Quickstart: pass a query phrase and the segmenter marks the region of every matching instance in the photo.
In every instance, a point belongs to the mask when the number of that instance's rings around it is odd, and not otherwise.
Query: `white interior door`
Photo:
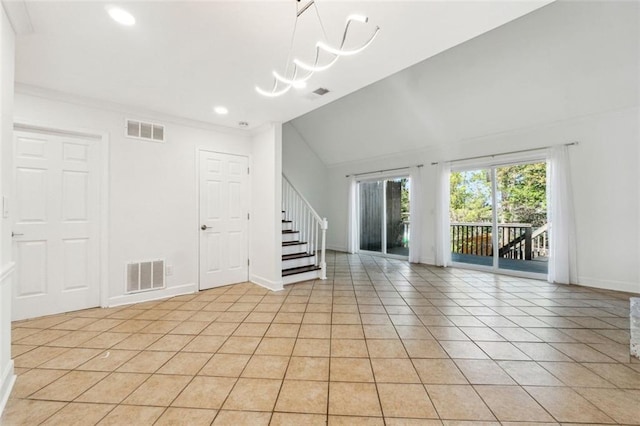
[[[224,154],[205,151],[200,151],[199,157],[200,227],[200,277],[199,286],[201,290],[235,283],[244,282],[248,280],[248,158],[243,156]]]
[[[16,282],[12,311],[14,320],[82,309],[99,306],[100,300],[99,275],[99,148],[97,140],[89,140],[20,131],[15,131],[14,136],[14,171],[15,195],[13,236],[16,267]]]

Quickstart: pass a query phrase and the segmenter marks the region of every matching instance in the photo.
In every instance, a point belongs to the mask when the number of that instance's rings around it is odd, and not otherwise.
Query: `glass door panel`
[[[547,194],[546,162],[517,164],[466,171],[452,172],[450,178],[450,215],[451,227],[450,231],[452,258],[454,262],[492,267],[496,270],[506,270],[539,274],[547,274],[548,268]]]
[[[492,173],[491,169],[480,169],[467,171],[452,172],[450,176],[450,234],[452,261],[476,265],[493,266],[493,218]]]
[[[409,256],[409,179],[404,178],[386,180],[385,198],[386,210],[386,246],[387,254],[405,256]]]
[[[498,268],[503,269],[544,274],[548,272],[548,242],[547,223],[546,162],[530,164],[519,164],[500,167],[495,167],[496,185],[496,208],[498,228]]]
[[[375,182],[359,182],[359,196],[360,250],[378,252],[382,252],[383,244],[383,212],[384,202],[383,193],[384,181],[377,181]]]
[[[363,181],[358,183],[359,226],[360,250],[396,256],[408,257],[409,253],[410,225],[409,208],[410,180],[407,176],[374,181]]]

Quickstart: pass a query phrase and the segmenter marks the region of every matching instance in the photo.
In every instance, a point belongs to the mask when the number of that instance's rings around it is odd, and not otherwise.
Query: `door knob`
[[[202,225],[201,228],[201,230],[205,230],[209,228],[208,227],[207,225]]]

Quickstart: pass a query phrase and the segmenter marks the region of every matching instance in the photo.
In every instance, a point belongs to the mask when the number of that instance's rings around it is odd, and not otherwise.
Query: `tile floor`
[[[276,294],[251,284],[241,284],[169,299],[116,308],[87,310],[14,323],[12,341],[18,379],[0,423],[4,425],[152,425],[324,425],[400,425],[545,423],[640,424],[640,362],[629,357],[629,295],[455,269],[444,269],[367,256],[333,253],[329,253],[329,280],[296,284]]]

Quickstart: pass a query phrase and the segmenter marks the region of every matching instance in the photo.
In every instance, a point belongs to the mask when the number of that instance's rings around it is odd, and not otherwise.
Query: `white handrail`
[[[545,224],[537,228],[532,234],[532,238],[535,238],[541,234],[546,233],[548,230],[548,223],[545,223]]]
[[[294,228],[299,231],[300,241],[307,242],[307,253],[315,255],[315,265],[320,267],[321,270],[320,279],[326,279],[326,231],[328,228],[328,223],[326,218],[322,218],[305,198],[291,183],[287,177],[283,174],[282,187],[282,209],[285,215],[286,220],[293,222]],[[320,258],[316,255],[320,251]]]
[[[535,257],[546,256],[548,255],[548,224],[544,224],[544,225],[536,229],[532,234],[532,247]]]

